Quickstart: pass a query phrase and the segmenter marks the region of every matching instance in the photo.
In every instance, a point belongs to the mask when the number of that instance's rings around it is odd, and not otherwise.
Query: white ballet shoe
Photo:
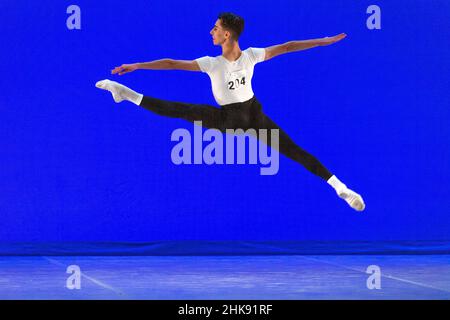
[[[117,82],[106,79],[104,80],[98,81],[95,86],[98,88],[105,90],[110,91],[112,95],[115,102],[119,103],[126,99],[127,98],[122,95],[123,91],[122,88],[123,86]]]
[[[338,196],[346,201],[349,205],[351,207],[357,211],[363,211],[365,208],[365,204],[361,196],[355,192],[345,187],[337,192]]]

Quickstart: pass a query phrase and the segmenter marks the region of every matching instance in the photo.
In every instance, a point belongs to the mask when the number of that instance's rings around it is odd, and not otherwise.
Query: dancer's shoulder
[[[265,55],[266,53],[265,48],[255,47],[250,47],[245,50],[244,51],[249,55],[250,59],[254,65],[255,64],[261,62],[265,60]]]

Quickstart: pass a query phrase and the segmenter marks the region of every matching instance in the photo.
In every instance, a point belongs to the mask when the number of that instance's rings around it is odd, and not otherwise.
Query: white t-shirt
[[[252,98],[254,94],[252,89],[251,82],[255,64],[264,61],[265,57],[265,48],[250,48],[242,51],[241,56],[234,62],[229,61],[221,55],[214,57],[206,56],[196,59],[200,67],[201,71],[207,73],[211,80],[212,89],[215,100],[219,105],[223,105],[246,101]]]

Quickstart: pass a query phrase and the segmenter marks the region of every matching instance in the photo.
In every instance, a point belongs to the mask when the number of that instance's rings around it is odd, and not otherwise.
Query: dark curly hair
[[[228,12],[223,12],[225,13],[220,13],[218,17],[221,21],[222,27],[231,33],[233,39],[237,41],[243,31],[244,27],[244,19],[241,17],[235,14]]]

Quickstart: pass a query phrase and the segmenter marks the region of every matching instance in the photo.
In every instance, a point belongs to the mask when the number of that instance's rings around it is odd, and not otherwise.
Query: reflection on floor
[[[0,257],[0,299],[168,299],[172,300],[187,299],[292,299],[296,300],[307,299],[450,299],[450,255],[434,255],[336,256],[294,256],[187,256],[105,257],[94,256],[72,257]],[[76,284],[76,273],[67,273],[67,267],[77,265],[81,271],[80,289],[68,289],[67,284]],[[381,275],[379,283],[380,289],[369,289],[368,284],[377,285],[377,272],[368,274],[368,270],[376,271],[378,266]]]

